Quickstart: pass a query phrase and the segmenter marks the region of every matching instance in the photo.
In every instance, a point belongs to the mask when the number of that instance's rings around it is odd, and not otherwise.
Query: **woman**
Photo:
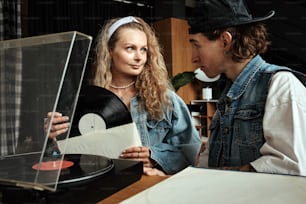
[[[261,22],[274,16],[274,11],[270,12],[267,16],[259,18],[252,18],[244,1],[216,0],[199,1],[198,9],[199,15],[191,21],[190,38],[193,47],[192,60],[199,67],[210,77],[214,77],[223,72],[228,77],[228,84],[217,105],[217,110],[211,125],[211,135],[206,149],[201,158],[201,166],[207,167],[247,171],[300,175],[306,176],[306,131],[305,127],[306,115],[306,90],[303,84],[295,76],[292,69],[270,64],[264,61],[260,55],[267,51],[268,43],[266,26]]]
[[[98,86],[103,87],[111,91],[119,97],[126,105],[129,109],[133,120],[136,124],[143,146],[139,147],[133,147],[123,150],[121,158],[143,161],[144,165],[144,173],[149,175],[160,174],[173,174],[190,165],[194,165],[201,143],[199,136],[192,121],[188,108],[181,98],[175,94],[170,83],[164,60],[155,34],[147,23],[140,18],[130,16],[118,19],[112,19],[106,22],[97,38],[96,49],[95,72],[92,84]],[[62,117],[60,113],[55,113],[54,124],[50,136],[54,137],[68,130],[69,125],[67,117]],[[64,122],[64,124],[58,124]]]

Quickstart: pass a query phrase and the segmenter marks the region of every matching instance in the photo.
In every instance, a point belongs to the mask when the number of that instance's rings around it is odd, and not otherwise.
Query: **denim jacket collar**
[[[232,85],[227,94],[227,97],[231,100],[235,100],[241,96],[245,92],[246,88],[251,81],[252,80],[254,80],[254,75],[259,71],[261,66],[260,65],[265,62],[259,55],[257,55],[250,61],[238,76]]]

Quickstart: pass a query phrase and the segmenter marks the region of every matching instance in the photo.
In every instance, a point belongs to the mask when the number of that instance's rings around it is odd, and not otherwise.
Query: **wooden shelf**
[[[163,54],[165,61],[170,77],[174,76],[179,73],[187,71],[195,71],[195,66],[192,62],[192,54],[191,45],[189,41],[189,31],[188,33],[189,26],[187,21],[182,19],[173,18],[170,18],[155,22],[152,25],[156,33],[162,48]],[[189,104],[191,100],[197,98],[197,88],[194,83],[190,83],[178,89],[177,93],[184,101],[187,104]]]
[[[212,119],[216,110],[216,104],[218,100],[192,100],[191,102],[191,106],[199,106],[197,111],[199,111],[199,113],[195,115],[192,112],[192,117],[199,120],[200,124],[196,124],[196,128],[199,130],[201,130],[199,134],[203,137],[209,137],[210,135],[210,130],[209,130]],[[194,111],[196,110],[191,110]]]

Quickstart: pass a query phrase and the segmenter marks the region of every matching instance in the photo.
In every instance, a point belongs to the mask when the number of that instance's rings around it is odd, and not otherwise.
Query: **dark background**
[[[193,7],[192,6],[193,0],[131,0],[127,1],[121,0],[60,0],[22,0],[22,27],[23,37],[33,36],[37,35],[75,30],[92,36],[95,38],[99,30],[103,24],[104,20],[115,17],[120,17],[130,15],[140,16],[149,23],[171,17],[180,18],[185,18],[191,15]],[[271,10],[275,10],[276,13],[274,17],[266,22],[272,43],[268,52],[263,57],[269,62],[290,67],[299,71],[306,72],[306,42],[305,38],[306,28],[306,3],[302,0],[247,0],[254,17],[265,15]]]

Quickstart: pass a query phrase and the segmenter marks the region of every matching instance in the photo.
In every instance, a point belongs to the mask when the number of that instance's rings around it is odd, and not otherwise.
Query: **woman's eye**
[[[132,51],[133,49],[134,48],[130,46],[130,47],[125,48],[129,51]]]
[[[147,52],[147,48],[142,48],[141,51],[143,52]]]

